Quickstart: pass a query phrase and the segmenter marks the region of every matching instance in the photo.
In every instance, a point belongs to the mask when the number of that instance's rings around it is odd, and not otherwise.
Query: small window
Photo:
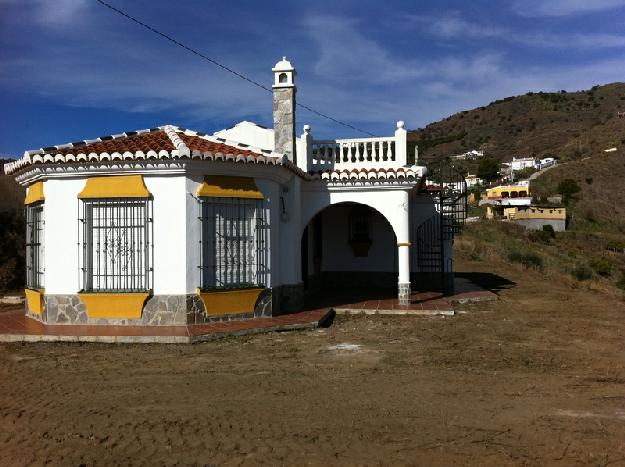
[[[44,287],[44,204],[40,202],[33,204],[27,205],[26,210],[26,284],[27,288],[38,289]]]
[[[288,77],[286,73],[280,73],[278,78],[279,82],[279,83],[283,84],[288,82]]]
[[[253,287],[264,287],[267,280],[267,240],[269,227],[266,220],[263,199],[206,197],[201,199],[202,243],[201,283],[203,290],[248,288]]]
[[[83,281],[83,292],[145,292],[151,288],[151,277],[153,260],[152,241],[152,200],[148,198],[101,198],[80,200],[81,218],[80,244],[81,248],[81,269]]]
[[[349,218],[349,226],[348,241],[353,251],[355,257],[367,257],[372,243],[370,236],[371,210],[366,208],[358,207],[352,209]]]

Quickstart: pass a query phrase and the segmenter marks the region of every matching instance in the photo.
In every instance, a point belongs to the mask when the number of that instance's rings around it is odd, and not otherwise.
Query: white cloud
[[[332,16],[312,16],[304,19],[304,26],[308,35],[317,44],[319,57],[314,68],[318,75],[330,80],[351,81],[375,83],[391,83],[414,78],[420,76],[422,72],[418,63],[393,59],[390,53],[378,43],[362,34],[359,30],[361,26],[358,22],[343,18]]]
[[[618,7],[625,6],[625,0],[516,0],[513,6],[513,10],[519,15],[531,17],[544,16],[551,16],[555,17],[572,15],[604,10]]]
[[[504,35],[507,31],[502,27],[469,21],[463,18],[459,12],[451,12],[440,16],[426,15],[408,15],[404,17],[404,21],[415,22],[419,24],[420,28],[434,35],[445,38],[479,38],[496,37]]]
[[[292,59],[298,70],[298,100],[336,118],[383,135],[391,135],[397,120],[405,120],[410,127],[417,127],[464,109],[476,107],[505,96],[540,90],[579,89],[625,77],[625,61],[618,57],[583,63],[573,61],[567,66],[547,63],[533,66],[521,66],[502,52],[495,53],[488,44],[477,52],[465,47],[436,56],[416,49],[409,54],[395,49],[392,44],[376,40],[367,33],[369,25],[339,17],[317,16],[304,19],[302,34],[311,39],[312,47],[299,49]],[[141,32],[119,34],[119,29],[90,24],[93,34],[78,36],[57,32],[50,44],[40,45],[18,57],[0,57],[0,82],[5,92],[17,89],[32,94],[40,94],[62,104],[148,113],[166,112],[172,116],[165,123],[192,125],[199,130],[212,131],[206,122],[235,122],[246,117],[271,124],[271,95],[205,63],[179,49]],[[258,48],[245,48],[229,55],[228,65],[267,84],[271,82],[270,67],[276,62],[265,58],[273,53],[259,37]],[[298,109],[298,133],[304,123],[311,123],[315,137],[354,136],[354,132]],[[438,30],[448,35],[479,35],[482,28],[499,45],[500,30],[470,23],[456,15]],[[530,39],[540,42],[551,38],[537,35]]]
[[[533,47],[557,49],[575,49],[618,48],[625,46],[625,35],[621,34],[571,32],[563,33],[550,33],[539,30],[533,32],[529,30],[520,31],[485,23],[471,22],[465,19],[457,12],[437,16],[425,15],[426,16],[412,15],[405,17],[404,21],[419,25],[419,29],[433,36],[449,41],[472,39],[481,40],[496,39],[507,43],[520,44]]]

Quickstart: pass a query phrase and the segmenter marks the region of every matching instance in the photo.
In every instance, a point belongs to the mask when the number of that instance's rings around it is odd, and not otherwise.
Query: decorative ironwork
[[[267,244],[269,227],[263,201],[254,199],[228,198],[200,198],[200,219],[202,223],[201,254],[201,284],[203,290],[254,287],[263,287],[267,282],[268,269]]]
[[[44,288],[44,207],[43,203],[37,203],[26,206],[26,286],[35,289]]]
[[[79,202],[79,216],[81,227],[79,234],[79,241],[83,290],[91,292],[137,292],[149,290],[151,285],[153,247],[152,242],[152,201],[148,199],[124,198],[83,200]]]

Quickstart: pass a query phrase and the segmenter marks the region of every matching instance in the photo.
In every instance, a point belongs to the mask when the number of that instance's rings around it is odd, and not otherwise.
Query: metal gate
[[[428,167],[428,174],[423,190],[432,196],[434,201],[437,205],[437,212],[417,227],[416,240],[417,265],[420,272],[441,273],[441,285],[444,290],[446,273],[453,273],[453,267],[452,260],[445,261],[445,242],[453,242],[454,236],[463,229],[467,215],[467,187],[465,179],[459,171],[447,162],[442,162]]]

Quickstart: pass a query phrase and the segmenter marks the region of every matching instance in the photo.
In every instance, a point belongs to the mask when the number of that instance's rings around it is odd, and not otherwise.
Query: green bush
[[[612,251],[617,253],[621,253],[625,252],[625,241],[615,240],[611,240],[607,243],[606,248],[607,250]]]
[[[538,269],[542,269],[544,262],[542,255],[533,251],[527,250],[528,251],[514,250],[509,253],[508,258],[511,262],[519,263],[528,268],[532,267]]]
[[[606,258],[600,257],[595,257],[590,260],[589,265],[595,272],[597,274],[604,277],[609,277],[612,272],[613,266]]]
[[[575,268],[571,272],[572,276],[579,281],[590,280],[593,276],[593,270],[584,264],[577,264]]]
[[[576,194],[582,189],[574,179],[568,178],[563,180],[558,184],[557,191],[563,196],[563,200],[565,204]]]
[[[529,240],[533,242],[542,243],[546,243],[546,244],[550,243],[551,239],[554,238],[552,234],[546,231],[542,230],[539,230],[535,231],[531,231],[528,235]]]

